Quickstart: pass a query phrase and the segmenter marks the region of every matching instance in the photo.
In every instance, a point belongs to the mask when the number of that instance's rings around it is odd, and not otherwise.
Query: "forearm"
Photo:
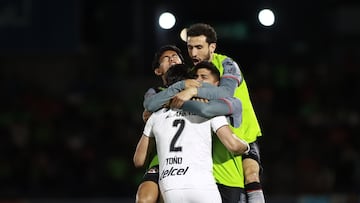
[[[139,167],[143,167],[143,166],[146,161],[148,155],[150,142],[148,137],[144,135],[142,135],[138,143],[134,154],[133,159],[134,166],[138,168]]]
[[[228,150],[236,155],[240,155],[249,152],[250,148],[249,144],[245,141],[239,138],[235,135],[234,135],[229,127],[230,126],[224,126],[220,128],[219,128],[216,133],[220,140]]]
[[[234,127],[238,127],[241,125],[242,119],[242,104],[240,100],[234,97],[226,97],[228,98],[224,98],[213,100],[211,100],[207,103],[200,102],[191,100],[184,103],[182,107],[183,110],[195,113],[199,115],[207,118],[211,118],[215,116],[219,116],[223,115],[227,116],[229,123]]]
[[[215,86],[205,83],[200,87],[198,89],[197,93],[197,97],[209,99],[217,99],[227,97],[232,97],[234,94],[235,89],[236,89],[238,84],[236,80],[231,79],[227,78],[223,78],[220,82],[220,84],[219,86]]]
[[[182,90],[184,86],[184,82],[181,82],[181,81],[174,84],[166,89],[151,96],[144,99],[144,103],[143,104],[145,109],[152,112],[156,111],[169,101],[172,97]]]
[[[212,100],[207,103],[196,101],[190,100],[183,103],[182,110],[192,112],[203,117],[210,118],[221,115],[227,115],[231,113],[231,111],[232,107],[227,103],[222,100]]]
[[[240,69],[237,63],[230,58],[226,58],[226,59],[222,61],[223,70],[223,74],[220,80],[220,83],[218,87],[212,89],[208,88],[199,88],[198,91],[198,97],[209,99],[215,99],[227,97],[232,97],[234,94],[235,90],[241,83],[243,79]]]

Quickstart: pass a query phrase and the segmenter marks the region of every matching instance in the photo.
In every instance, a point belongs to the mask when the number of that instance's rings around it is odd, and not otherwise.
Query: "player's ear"
[[[162,75],[162,73],[159,68],[155,68],[154,71],[155,75],[160,76]]]
[[[216,48],[216,43],[211,43],[209,47],[211,53],[214,53]]]

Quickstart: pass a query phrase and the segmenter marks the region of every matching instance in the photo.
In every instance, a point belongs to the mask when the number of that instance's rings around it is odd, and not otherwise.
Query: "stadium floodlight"
[[[176,18],[175,17],[172,13],[168,12],[165,12],[161,14],[159,18],[159,26],[163,29],[169,29],[173,28],[176,22]]]
[[[275,22],[275,16],[272,10],[270,9],[262,9],[258,14],[258,19],[261,24],[265,26],[272,26]]]
[[[180,37],[182,41],[186,42],[187,38],[186,34],[187,36],[187,28],[183,28],[180,33]]]

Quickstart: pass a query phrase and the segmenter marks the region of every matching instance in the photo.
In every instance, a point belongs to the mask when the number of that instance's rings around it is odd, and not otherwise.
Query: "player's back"
[[[153,128],[153,133],[155,137],[160,166],[159,179],[160,185],[164,190],[192,188],[212,188],[216,187],[212,171],[211,145],[212,141],[211,132],[211,120],[193,114],[189,112],[185,112],[181,110],[162,109],[152,115],[152,119],[154,123]]]

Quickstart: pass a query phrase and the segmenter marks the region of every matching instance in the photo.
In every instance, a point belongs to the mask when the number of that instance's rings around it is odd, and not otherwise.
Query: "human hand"
[[[208,103],[210,101],[208,99],[196,97],[192,97],[194,98],[191,98],[191,100],[205,103]]]
[[[193,87],[186,89],[178,93],[173,97],[171,102],[170,107],[175,108],[181,108],[184,102],[189,100],[193,97],[197,95],[197,88]]]
[[[185,82],[185,89],[193,87],[197,88],[201,86],[201,83],[198,81],[194,79],[186,79]]]

